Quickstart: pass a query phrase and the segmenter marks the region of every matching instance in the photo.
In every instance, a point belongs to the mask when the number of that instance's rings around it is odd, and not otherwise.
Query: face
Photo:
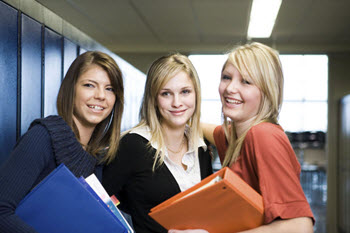
[[[97,65],[90,65],[92,66],[79,77],[75,86],[75,90],[74,111],[73,118],[75,123],[80,131],[83,127],[87,129],[94,129],[96,125],[103,121],[104,119],[108,117],[112,110],[116,99],[108,74],[101,67]]]
[[[170,128],[178,128],[185,127],[186,124],[192,116],[195,110],[196,104],[196,99],[195,90],[192,82],[188,74],[182,71],[181,71],[168,81],[160,91],[157,98],[158,109],[161,115],[162,119],[162,126]]]
[[[261,92],[259,88],[253,84],[250,79],[245,80],[239,72],[231,63],[227,63],[227,64],[223,71],[219,87],[220,98],[221,98],[223,112],[224,116],[229,117],[236,124],[247,122],[253,119],[257,115],[259,108],[261,100]]]

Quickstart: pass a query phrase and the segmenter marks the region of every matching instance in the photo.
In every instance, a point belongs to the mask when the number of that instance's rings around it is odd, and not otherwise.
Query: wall
[[[350,54],[346,53],[340,53],[338,54],[329,54],[329,66],[328,109],[328,116],[327,153],[328,164],[327,171],[328,178],[327,182],[328,188],[327,211],[327,232],[340,232],[337,226],[339,217],[338,212],[338,179],[338,173],[339,169],[338,160],[338,154],[339,116],[339,102],[342,97],[350,93]]]
[[[139,68],[142,72],[147,73],[148,68],[150,67],[153,62],[154,61],[160,57],[169,54],[165,52],[163,53],[127,53],[123,52],[125,53],[118,53],[118,55],[135,66]]]
[[[8,157],[13,147],[22,134],[26,132],[32,120],[50,115],[57,114],[56,105],[56,99],[60,84],[71,62],[80,54],[89,50],[99,50],[107,53],[114,58],[122,70],[125,90],[125,109],[122,124],[122,130],[130,128],[138,122],[138,111],[142,96],[145,79],[145,75],[127,62],[111,52],[101,45],[35,1],[29,0],[22,0],[18,1],[0,1],[0,85],[3,89],[0,93],[0,164]]]

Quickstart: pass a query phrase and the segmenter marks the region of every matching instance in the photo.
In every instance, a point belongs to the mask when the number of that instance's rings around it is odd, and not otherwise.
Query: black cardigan
[[[178,193],[181,191],[175,179],[164,163],[152,173],[152,168],[154,160],[155,149],[147,146],[148,140],[137,134],[127,134],[121,140],[119,150],[115,160],[110,164],[104,168],[103,175],[103,184],[109,195],[115,195],[121,203],[119,207],[125,212],[131,215],[135,232],[166,232],[168,231],[148,216],[150,209]],[[211,158],[209,151],[204,151],[201,146],[198,151],[201,174],[201,179],[203,179],[212,173]]]

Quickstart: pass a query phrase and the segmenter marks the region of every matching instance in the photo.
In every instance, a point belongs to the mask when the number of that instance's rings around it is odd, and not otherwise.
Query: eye
[[[242,78],[242,83],[245,84],[251,85],[250,84],[252,83],[247,80],[243,79]]]
[[[110,87],[107,87],[106,90],[109,91],[114,92],[114,88]]]
[[[188,94],[191,93],[191,90],[189,89],[186,89],[182,90],[183,95],[184,94]]]
[[[163,92],[161,92],[160,95],[163,96],[169,96],[171,94],[169,92],[165,91]]]
[[[230,76],[226,75],[222,75],[222,80],[231,80],[232,78]]]
[[[94,85],[90,83],[86,83],[82,85],[85,87],[94,87]]]

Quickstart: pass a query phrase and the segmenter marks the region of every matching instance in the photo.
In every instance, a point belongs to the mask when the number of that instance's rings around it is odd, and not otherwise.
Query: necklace
[[[184,136],[181,143],[180,147],[177,151],[170,149],[170,148],[167,144],[167,150],[175,154],[177,154],[182,151],[183,148],[185,144],[186,137]]]

